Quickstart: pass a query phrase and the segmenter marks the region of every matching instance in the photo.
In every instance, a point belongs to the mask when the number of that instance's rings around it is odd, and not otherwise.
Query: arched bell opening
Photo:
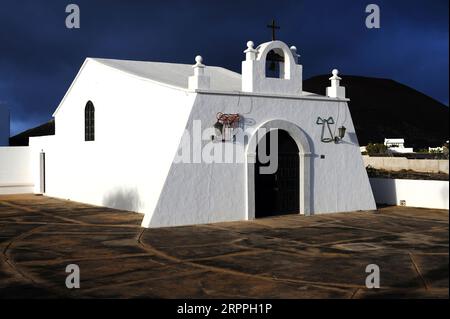
[[[266,57],[266,63],[265,72],[266,78],[275,78],[284,79],[285,77],[285,59],[284,54],[282,49],[273,49],[268,52],[268,53]]]

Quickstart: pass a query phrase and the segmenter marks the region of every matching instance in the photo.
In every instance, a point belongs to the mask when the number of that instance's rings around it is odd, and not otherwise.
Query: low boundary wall
[[[34,187],[31,164],[31,153],[29,147],[0,147],[0,194],[9,194],[34,193]]]
[[[370,178],[373,193],[377,204],[383,204],[403,206],[428,208],[443,209],[449,209],[449,181],[418,180],[398,179],[375,178]]]

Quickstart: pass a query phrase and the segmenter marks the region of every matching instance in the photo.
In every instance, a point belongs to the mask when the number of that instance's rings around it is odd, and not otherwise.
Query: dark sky
[[[0,103],[11,109],[13,134],[47,121],[59,103],[86,57],[97,57],[172,62],[193,64],[195,55],[202,54],[205,64],[222,66],[239,72],[247,41],[252,40],[257,44],[270,40],[270,30],[265,27],[274,17],[281,27],[277,37],[289,45],[296,45],[304,68],[304,78],[328,72],[335,67],[345,74],[390,78],[410,86],[448,105],[448,70],[448,0],[421,0],[414,1],[388,0],[362,0],[244,1],[173,1],[153,1],[61,0],[0,0]],[[365,24],[365,6],[371,3],[377,3],[381,9],[381,29],[366,29]],[[65,28],[65,8],[70,3],[78,4],[81,11],[81,28],[77,30]]]

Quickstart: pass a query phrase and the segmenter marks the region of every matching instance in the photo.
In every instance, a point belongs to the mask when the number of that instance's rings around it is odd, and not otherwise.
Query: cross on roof
[[[272,29],[272,41],[275,41],[275,31],[276,29],[280,29],[280,26],[278,26],[275,24],[275,20],[273,18],[272,21],[270,25],[267,25],[267,27]]]

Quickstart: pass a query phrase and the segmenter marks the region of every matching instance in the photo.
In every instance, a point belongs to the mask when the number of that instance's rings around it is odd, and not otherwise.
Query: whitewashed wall
[[[31,163],[31,153],[29,147],[0,147],[0,194],[10,194],[33,193],[33,179]]]
[[[89,59],[55,115],[56,135],[51,137],[38,137],[30,138],[30,146],[33,150],[33,168],[39,167],[39,153],[42,149],[46,155],[46,195],[66,199],[97,205],[143,213],[154,210],[176,151],[192,106],[193,94],[159,85],[153,82],[118,71]],[[92,101],[95,107],[95,141],[84,142],[84,108],[88,100]],[[39,185],[39,175],[35,174],[36,185]]]
[[[371,178],[370,181],[375,199],[378,204],[399,205],[402,200],[406,201],[406,206],[427,208],[444,209],[449,209],[449,181],[443,181],[417,180],[397,179]]]
[[[363,158],[365,166],[370,166],[377,169],[382,169],[391,171],[412,170],[417,172],[436,173],[440,173],[438,172],[449,174],[449,160],[419,159],[410,159],[402,157],[372,157],[365,155]]]
[[[1,105],[0,106],[0,146],[7,146],[9,145],[10,127],[10,119],[9,110],[5,107]]]
[[[249,123],[245,128],[250,128],[252,133],[262,124],[270,120],[283,120],[295,124],[303,130],[310,144],[312,154],[309,174],[311,179],[309,200],[312,214],[317,214],[376,209],[369,181],[363,163],[356,134],[346,102],[303,98],[285,98],[274,96],[219,94],[200,93],[197,98],[186,128],[193,135],[193,120],[200,120],[204,128],[212,126],[216,120],[216,113],[238,113],[244,117],[244,122]],[[245,161],[241,164],[173,164],[155,211],[146,214],[143,225],[169,225],[203,223],[247,219],[247,167]],[[342,125],[347,126],[347,134],[340,144],[321,142],[321,126],[315,123],[319,116],[323,118],[333,117],[337,123],[333,128]],[[204,140],[203,145],[209,142]],[[321,155],[326,156],[322,160]]]

